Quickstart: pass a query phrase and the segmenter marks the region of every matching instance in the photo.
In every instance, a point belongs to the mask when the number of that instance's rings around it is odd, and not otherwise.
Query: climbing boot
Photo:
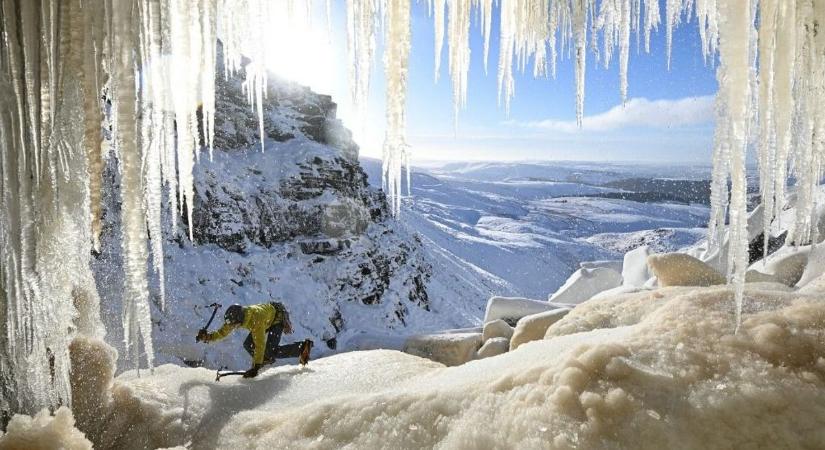
[[[309,362],[311,350],[313,345],[313,341],[307,338],[302,344],[301,351],[299,357],[299,362],[303,367]]]

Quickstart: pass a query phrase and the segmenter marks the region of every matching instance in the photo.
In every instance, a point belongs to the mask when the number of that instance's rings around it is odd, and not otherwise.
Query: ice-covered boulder
[[[776,281],[789,286],[793,286],[797,284],[802,277],[808,263],[811,250],[811,246],[804,246],[797,249],[793,247],[785,247],[768,257],[764,262],[759,261],[751,265],[750,269],[759,271],[765,274],[772,275]],[[812,268],[811,278],[814,278],[813,273],[816,269]]]
[[[476,359],[482,359],[503,354],[509,350],[510,340],[503,337],[496,337],[486,341],[482,347],[477,351]]]
[[[576,305],[588,300],[595,295],[606,290],[620,286],[622,283],[622,275],[618,272],[612,269],[604,268],[596,268],[592,269],[580,269],[573,273],[564,284],[555,293],[550,296],[549,301],[557,303]]]
[[[509,341],[513,333],[513,329],[506,321],[499,319],[486,323],[483,328],[483,340],[486,344],[488,340],[496,338],[505,338]]]
[[[598,261],[589,261],[580,263],[580,268],[584,269],[605,268],[614,270],[618,272],[622,272],[623,268],[623,260],[600,260]]]
[[[558,309],[524,317],[520,319],[515,328],[514,333],[510,341],[510,350],[514,350],[523,344],[532,341],[543,339],[548,328],[569,313],[571,309]]]
[[[665,254],[656,254],[648,256],[648,264],[657,278],[659,285],[663,287],[672,286],[708,286],[725,284],[726,280],[724,276],[712,267],[696,258],[683,253],[667,253]]]
[[[418,335],[408,338],[404,345],[403,351],[409,354],[429,359],[443,364],[447,366],[455,366],[463,364],[473,359],[477,351],[482,345],[482,332],[464,332],[462,333],[445,333]]]
[[[773,275],[764,273],[754,269],[751,269],[746,272],[745,281],[747,283],[778,282],[776,277]]]
[[[622,284],[625,286],[642,287],[651,277],[647,262],[647,258],[651,253],[649,247],[645,245],[628,252],[624,256],[621,273],[622,277]]]
[[[92,450],[92,443],[74,425],[74,419],[70,410],[65,407],[60,407],[53,416],[45,408],[33,417],[22,415],[15,415],[9,423],[5,435],[0,430],[0,449],[6,450],[51,449],[78,450]]]
[[[503,320],[510,324],[514,324],[521,318],[525,316],[559,308],[545,301],[516,297],[502,297],[496,296],[489,299],[486,308],[484,322],[487,323],[499,319]]]

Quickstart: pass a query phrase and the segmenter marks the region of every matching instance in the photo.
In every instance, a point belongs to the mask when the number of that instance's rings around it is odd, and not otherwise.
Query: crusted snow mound
[[[724,284],[726,281],[723,275],[709,265],[690,255],[681,253],[653,254],[647,257],[648,264],[657,278],[660,286],[708,286]]]
[[[109,421],[110,442],[120,433],[141,437],[132,447],[184,445],[199,448],[342,448],[433,448],[822,448],[825,444],[825,357],[825,306],[819,297],[798,294],[779,284],[747,284],[742,326],[734,336],[734,289],[726,286],[700,288],[676,287],[630,294],[582,304],[547,330],[548,339],[531,342],[505,354],[452,367],[390,350],[345,353],[315,360],[303,369],[291,365],[265,370],[256,380],[226,379],[216,384],[211,370],[159,366],[153,375],[137,378],[131,371],[114,380],[115,398],[131,416]],[[120,439],[118,448],[129,448],[132,442]]]
[[[56,412],[54,416],[50,415],[48,410],[44,409],[33,417],[22,415],[15,415],[8,425],[7,432],[5,436],[0,430],[0,450],[48,450],[52,449],[73,450],[92,450],[92,444],[74,425],[74,419],[70,410],[65,407],[60,407]]]

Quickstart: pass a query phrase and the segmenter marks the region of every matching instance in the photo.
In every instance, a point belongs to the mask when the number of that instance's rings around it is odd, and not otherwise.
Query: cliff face
[[[239,347],[244,336],[233,336],[228,344],[206,346],[194,343],[194,334],[206,323],[212,311],[206,306],[216,301],[225,307],[233,303],[248,304],[278,300],[288,305],[296,334],[283,340],[314,338],[320,352],[357,347],[371,336],[407,335],[428,328],[441,328],[466,324],[467,318],[436,314],[428,291],[434,268],[417,235],[389,216],[384,193],[370,186],[358,160],[358,148],[336,116],[336,106],[329,97],[281,80],[270,80],[264,107],[265,146],[261,149],[257,116],[249,106],[238,78],[218,79],[215,152],[202,151],[195,169],[194,242],[190,242],[182,218],[175,229],[167,219],[167,239],[164,245],[166,308],[161,311],[158,278],[153,278],[154,336],[157,361],[212,366],[246,366],[249,358]],[[104,301],[104,317],[112,344],[122,341],[119,323],[121,298],[119,216],[116,161],[111,160],[107,178],[112,188],[108,191],[103,249],[94,266]],[[222,309],[211,328],[221,324]],[[121,361],[120,368],[130,368]]]

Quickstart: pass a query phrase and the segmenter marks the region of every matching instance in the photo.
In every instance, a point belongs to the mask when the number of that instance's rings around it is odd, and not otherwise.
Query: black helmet
[[[224,317],[225,322],[233,324],[239,324],[243,323],[244,319],[244,310],[242,306],[238,304],[233,304],[227,308]]]

